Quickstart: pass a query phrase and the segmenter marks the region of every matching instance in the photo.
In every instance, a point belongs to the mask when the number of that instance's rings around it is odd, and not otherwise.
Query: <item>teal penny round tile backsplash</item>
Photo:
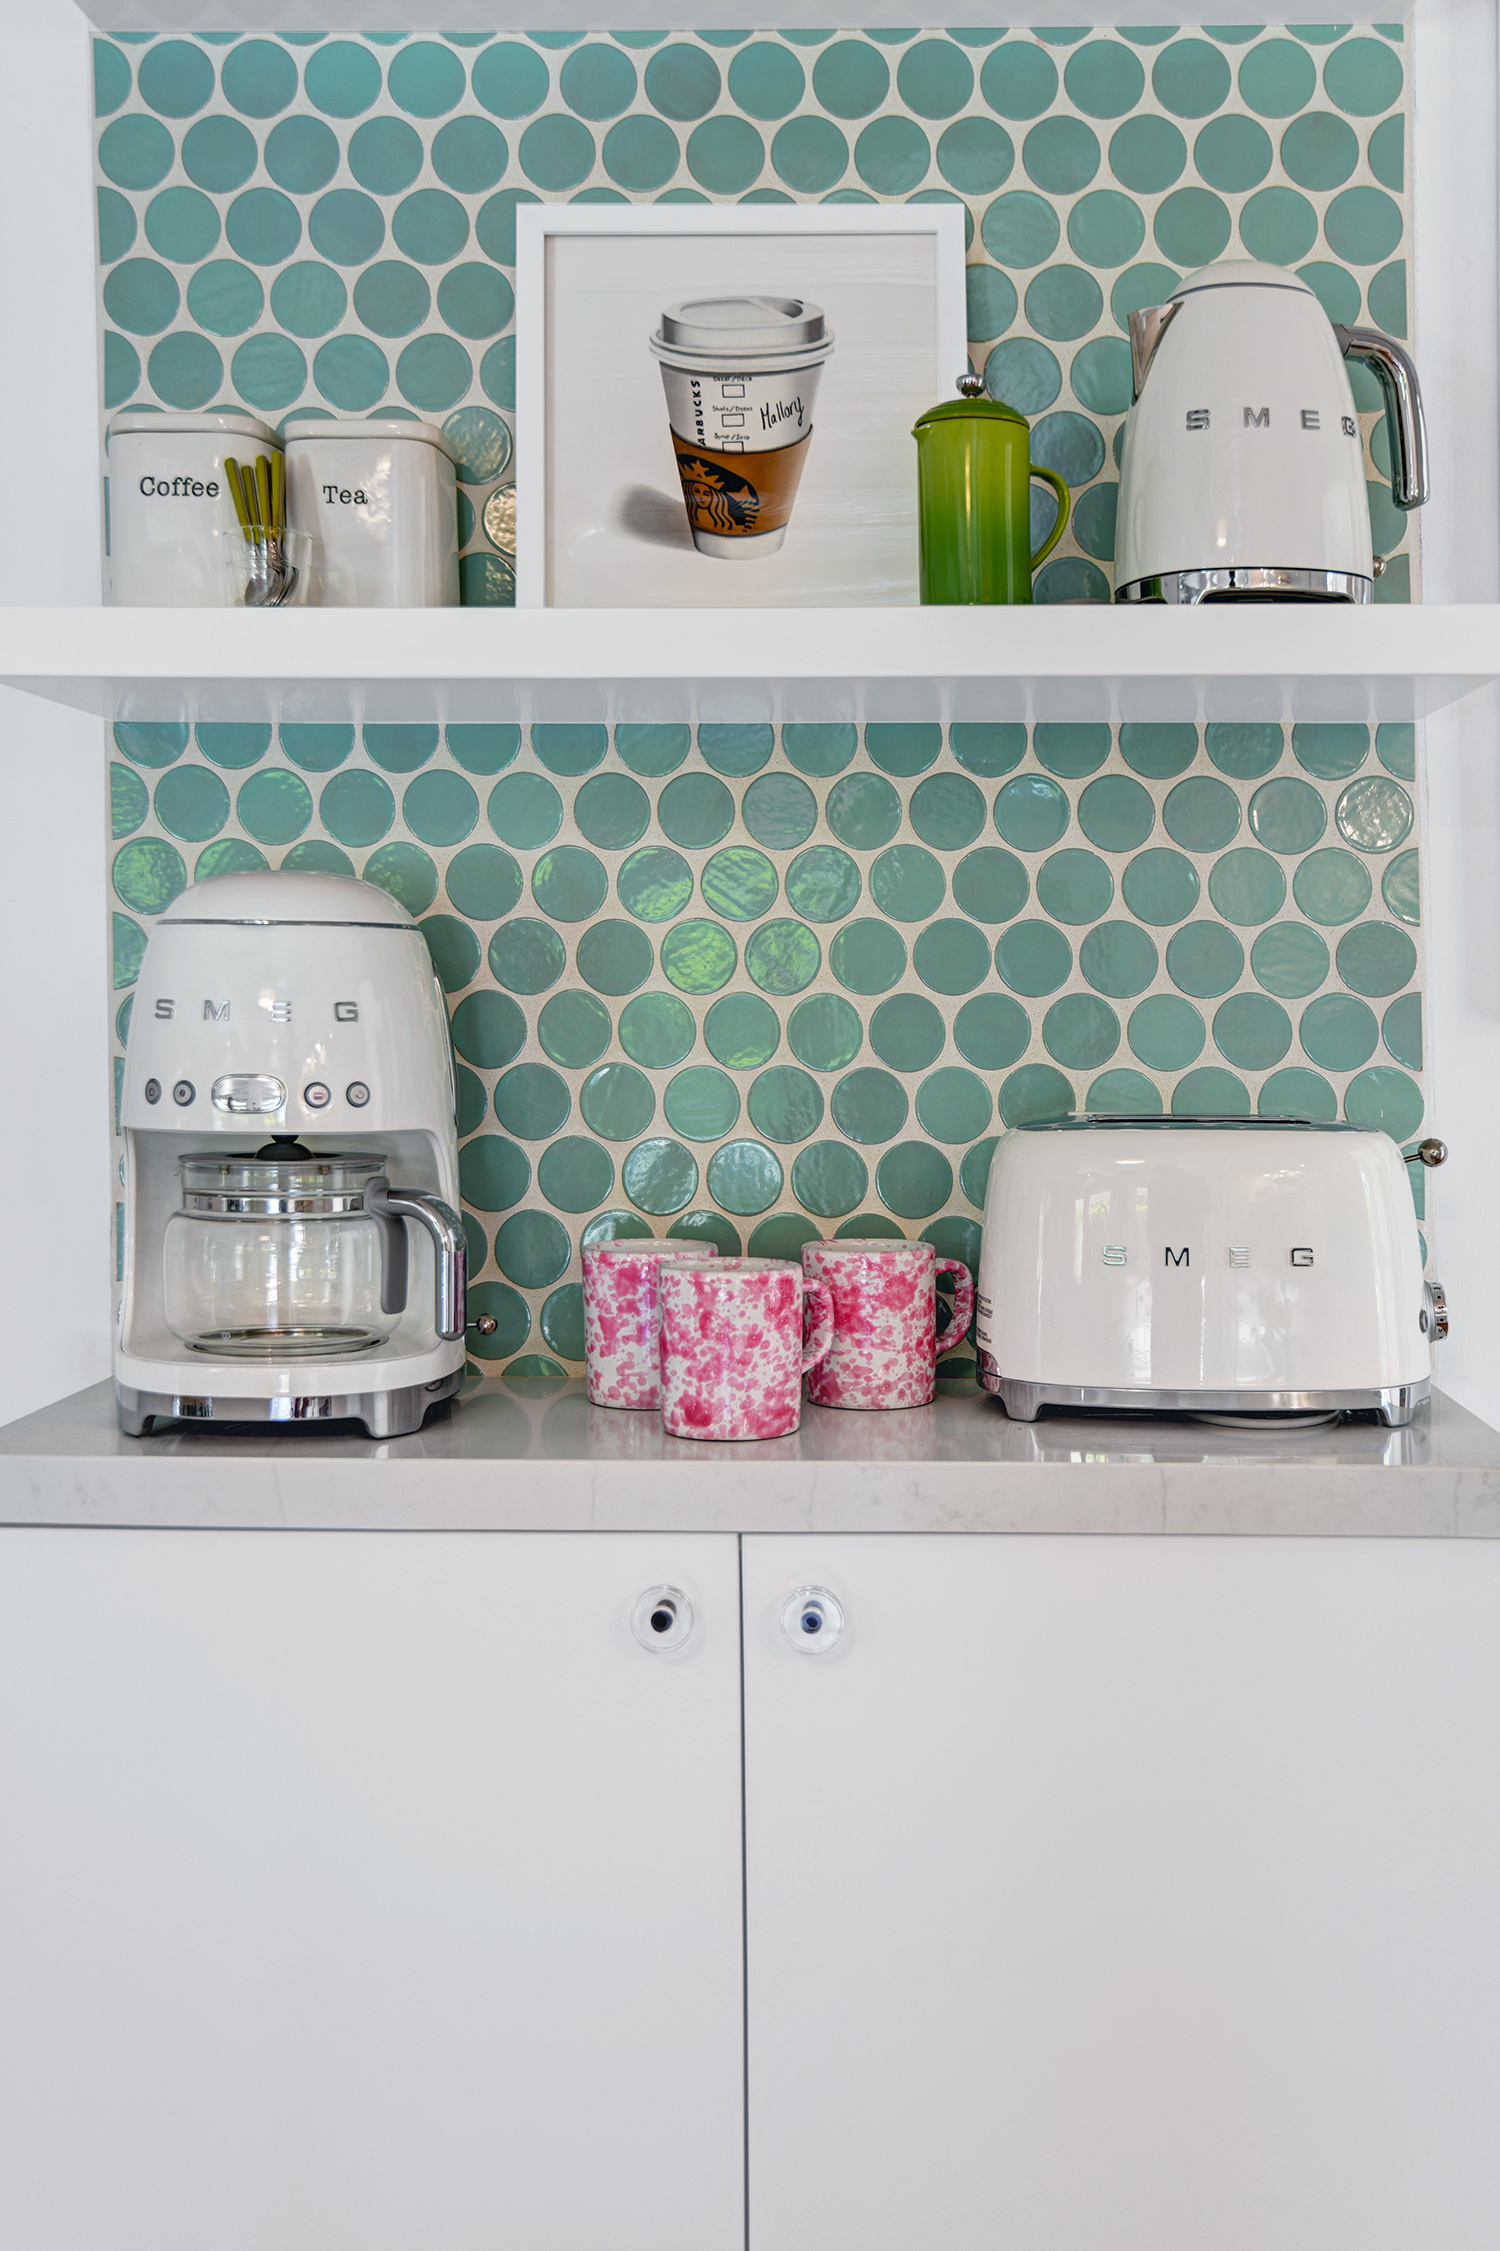
[[[990,1155],[1007,1127],[1073,1108],[1341,1117],[1389,1132],[1409,1151],[1424,1128],[1418,780],[1412,726],[1235,724],[377,724],[334,708],[316,720],[119,720],[110,779],[116,1087],[149,924],[196,877],[263,866],[352,872],[391,891],[420,922],[451,1008],[473,1308],[498,1324],[474,1349],[481,1373],[561,1377],[582,1362],[581,1240],[663,1233],[779,1257],[820,1233],[922,1235],[973,1264]],[[1073,520],[1035,588],[1044,603],[1110,599],[1120,436],[1131,389],[1126,317],[1209,259],[1242,254],[1295,266],[1334,317],[1408,335],[1410,49],[1402,26],[1162,30],[112,36],[95,40],[101,341],[105,405],[405,414],[441,422],[459,454],[464,602],[512,602],[515,207],[528,201],[955,201],[966,210],[970,354],[992,389],[1033,419],[1032,453],[1073,488]],[[1388,502],[1389,461],[1372,381],[1355,370],[1383,601],[1418,592],[1416,535]],[[1038,541],[1056,503],[1036,492]]]

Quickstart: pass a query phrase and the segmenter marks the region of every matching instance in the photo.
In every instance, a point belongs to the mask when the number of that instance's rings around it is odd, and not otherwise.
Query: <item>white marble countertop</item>
[[[1186,1420],[1044,1416],[1031,1426],[1013,1421],[985,1393],[951,1390],[927,1408],[871,1415],[805,1407],[801,1431],[782,1440],[728,1446],[667,1439],[654,1415],[590,1408],[579,1383],[477,1386],[415,1436],[375,1442],[344,1427],[235,1434],[180,1427],[140,1440],[118,1435],[111,1387],[103,1382],[0,1429],[0,1524],[291,1529],[1069,1533],[1500,1537],[1500,1434],[1441,1394],[1403,1431],[1361,1421],[1279,1433],[1231,1430]]]

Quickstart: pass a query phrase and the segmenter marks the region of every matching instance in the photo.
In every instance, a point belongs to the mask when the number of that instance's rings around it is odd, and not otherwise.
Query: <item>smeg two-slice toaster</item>
[[[1350,1409],[1375,1410],[1387,1425],[1404,1425],[1430,1390],[1432,1341],[1447,1328],[1441,1292],[1426,1284],[1415,1212],[1401,1153],[1389,1136],[1344,1125],[1272,1119],[1077,1116],[1018,1127],[996,1147],[986,1198],[976,1331],[980,1379],[1016,1419],[1033,1420],[1041,1406],[1268,1415]]]

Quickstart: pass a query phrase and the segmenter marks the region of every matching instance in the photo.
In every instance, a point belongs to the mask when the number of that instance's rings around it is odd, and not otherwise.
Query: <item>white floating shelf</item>
[[[100,30],[269,33],[305,29],[310,11],[325,32],[347,34],[383,28],[432,33],[463,31],[513,32],[535,29],[547,11],[532,0],[401,0],[397,8],[371,8],[366,0],[321,0],[314,12],[301,0],[261,0],[248,27],[242,0],[87,0],[84,13]],[[638,28],[682,31],[744,28],[748,10],[729,0],[583,0],[571,0],[565,14],[568,29],[607,32]],[[1163,20],[1160,0],[1016,0],[1012,6],[996,6],[996,0],[969,0],[963,11],[966,25],[1053,27],[1145,25]],[[862,0],[857,12],[863,29],[908,28],[914,20],[909,0]],[[760,29],[802,28],[810,12],[805,0],[775,0],[753,11]],[[1242,23],[1283,22],[1285,0],[1241,0],[1235,18]]]
[[[1413,720],[1500,679],[1500,605],[1138,609],[1084,607],[695,611],[318,610],[270,614],[222,610],[16,609],[0,611],[0,681],[106,718],[356,717],[377,719],[708,720]]]

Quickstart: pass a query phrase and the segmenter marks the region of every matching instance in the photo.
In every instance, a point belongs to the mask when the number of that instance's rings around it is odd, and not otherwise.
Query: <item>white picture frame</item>
[[[915,417],[949,396],[968,367],[964,211],[957,202],[914,205],[523,205],[517,209],[517,398],[516,559],[517,607],[622,608],[909,606],[918,603]],[[823,307],[834,344],[820,375],[814,425],[784,542],[776,553],[700,552],[685,508],[663,382],[649,339],[666,306],[712,289],[802,297]]]

